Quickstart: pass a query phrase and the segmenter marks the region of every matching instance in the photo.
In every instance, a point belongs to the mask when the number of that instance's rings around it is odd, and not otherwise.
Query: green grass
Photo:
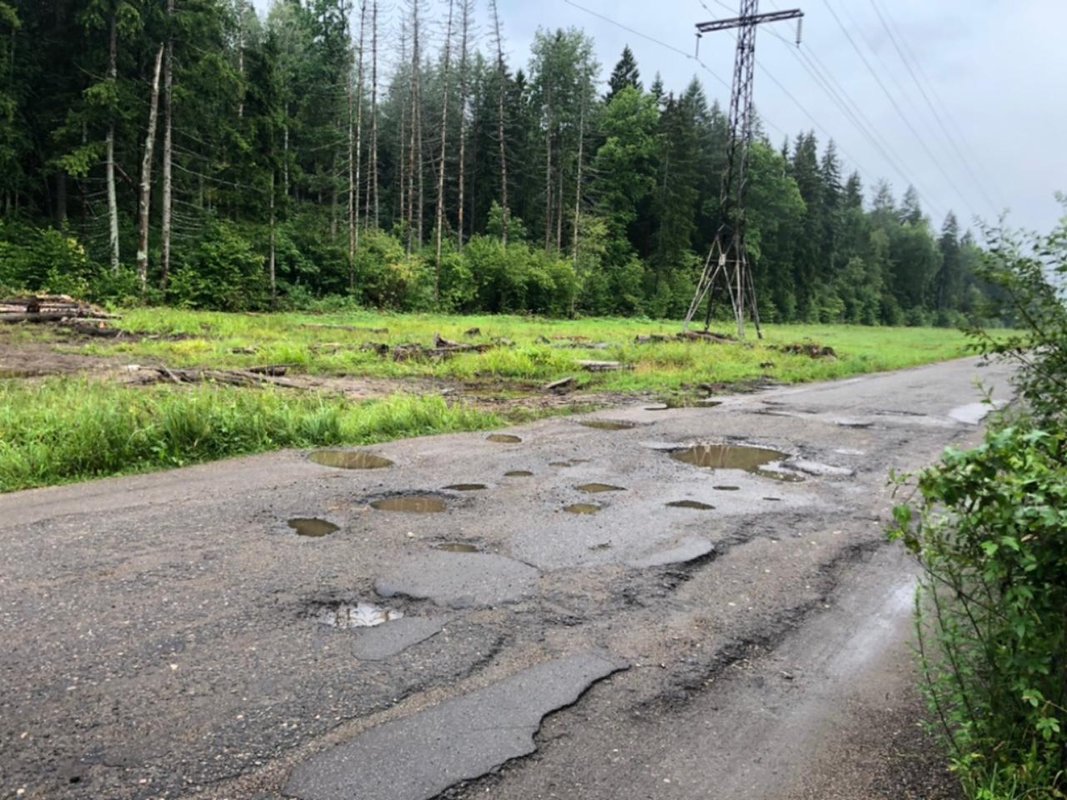
[[[554,320],[509,316],[402,315],[367,312],[326,314],[227,314],[152,308],[127,310],[117,325],[150,338],[57,345],[55,336],[41,326],[17,330],[14,341],[35,340],[87,355],[113,356],[127,363],[162,363],[172,367],[244,368],[267,364],[288,364],[292,374],[381,378],[430,378],[476,384],[500,397],[519,398],[544,382],[574,375],[579,381],[576,403],[584,392],[637,393],[680,403],[700,384],[738,385],[764,378],[789,383],[829,379],[918,365],[967,355],[967,340],[961,332],[943,329],[879,328],[827,325],[765,326],[766,340],[724,344],[675,341],[637,344],[634,337],[677,334],[679,322],[617,319]],[[280,448],[363,443],[438,432],[484,428],[502,424],[502,418],[435,398],[400,396],[355,405],[333,395],[225,387],[121,386],[102,382],[54,379],[27,387],[14,380],[0,380],[0,492],[176,466]],[[450,359],[398,361],[362,347],[369,343],[431,345],[436,333],[452,341],[496,344],[486,352],[457,355]],[[780,353],[777,345],[814,342],[835,348],[835,360]],[[581,370],[581,359],[621,361],[631,370],[591,374]],[[532,411],[513,403],[500,412],[512,421],[567,409]]]
[[[295,373],[375,377],[429,377],[456,381],[543,382],[573,374],[581,378],[583,388],[622,392],[670,392],[699,383],[740,383],[765,377],[786,383],[831,379],[928,363],[967,355],[967,337],[951,329],[884,328],[832,325],[764,326],[766,340],[724,345],[687,342],[635,343],[635,336],[670,335],[680,330],[679,322],[613,319],[551,320],[506,316],[399,315],[378,313],[241,315],[157,309],[127,311],[120,325],[133,332],[190,338],[90,344],[82,351],[99,355],[119,354],[132,361],[159,361],[172,366],[238,368],[264,364],[289,364]],[[502,339],[511,342],[480,354],[462,354],[443,361],[396,361],[360,347],[370,342],[431,344],[435,332],[454,342],[487,343]],[[781,353],[774,346],[810,341],[835,348],[838,359],[817,359]],[[621,360],[633,370],[592,376],[582,372],[578,360]],[[602,347],[565,347],[569,337],[584,337],[583,343]],[[464,336],[470,328],[480,328],[479,336]],[[388,333],[371,331],[387,327]]]
[[[52,379],[30,387],[13,380],[0,380],[0,492],[171,467],[281,448],[368,443],[441,432],[483,429],[501,424],[496,416],[449,404],[437,397],[397,396],[384,400],[354,404],[339,398],[278,391],[206,386],[187,389],[168,386],[130,387],[83,380]]]

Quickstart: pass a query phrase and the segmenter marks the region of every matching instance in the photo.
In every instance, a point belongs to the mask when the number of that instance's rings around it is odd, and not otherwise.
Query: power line
[[[969,159],[964,156],[957,142],[957,138],[950,132],[937,107],[931,100],[905,52],[907,45],[898,39],[888,18],[888,10],[884,15],[876,0],[870,0],[872,6],[882,25],[895,49],[945,137],[954,152],[969,174],[993,212],[997,213],[997,207],[987,191],[985,185],[973,168]],[[921,66],[916,59],[916,67],[921,71]],[[927,81],[930,85],[931,91],[935,91],[931,82]]]
[[[900,107],[864,54],[828,0],[823,0],[823,3],[834,19],[859,57],[895,110],[925,152],[955,192],[966,202],[966,198],[947,174],[940,162],[927,145],[924,139],[917,131],[909,118]]]
[[[816,68],[804,60],[813,52],[808,48],[801,49],[771,28],[768,33],[786,43],[790,51],[800,62],[802,66],[867,140],[893,170],[908,184],[915,185],[899,164],[900,159],[886,142],[879,139],[876,128],[866,118],[861,109],[838,84],[842,95],[852,104],[855,110],[849,108],[848,104],[837,95],[829,82],[837,82],[825,67],[826,77],[821,76]],[[833,136],[805,106],[757,59],[758,66],[828,139],[833,140]],[[863,167],[862,163],[838,143],[838,150],[854,164],[854,168],[866,177],[869,183],[873,180],[873,173]],[[920,194],[921,201],[934,213],[940,215],[937,206]],[[733,11],[723,0],[715,0],[720,6]],[[708,13],[713,13],[702,0],[698,0]]]

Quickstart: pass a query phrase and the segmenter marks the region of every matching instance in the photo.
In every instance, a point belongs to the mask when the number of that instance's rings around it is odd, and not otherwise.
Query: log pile
[[[0,299],[0,323],[72,323],[79,320],[79,328],[116,318],[103,309],[66,295],[28,295],[23,296]]]

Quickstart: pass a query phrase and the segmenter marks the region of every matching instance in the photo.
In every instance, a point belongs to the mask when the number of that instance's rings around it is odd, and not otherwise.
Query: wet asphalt
[[[0,655],[0,798],[299,798],[564,797],[707,797],[713,786],[732,786],[731,797],[780,796],[848,714],[832,701],[869,688],[884,649],[855,635],[886,617],[881,643],[907,642],[906,609],[882,601],[909,592],[910,566],[882,542],[890,504],[887,473],[928,464],[946,446],[975,440],[980,377],[1000,400],[1008,397],[1007,369],[966,360],[895,373],[725,398],[715,407],[663,410],[638,406],[510,428],[504,441],[480,433],[420,438],[363,449],[356,469],[314,462],[307,452],[284,452],[156,474],[0,496],[0,617],[5,645]],[[750,661],[772,678],[779,670],[804,696],[731,683],[728,671]],[[790,748],[774,747],[783,707],[795,710]],[[827,654],[822,630],[840,631],[841,660]],[[789,666],[778,668],[774,653],[788,652]]]

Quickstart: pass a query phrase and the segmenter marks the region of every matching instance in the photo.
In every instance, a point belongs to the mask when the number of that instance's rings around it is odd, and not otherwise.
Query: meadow
[[[679,322],[632,319],[555,320],[512,316],[462,316],[344,312],[331,313],[231,314],[154,308],[128,310],[113,324],[129,334],[116,339],[67,338],[34,326],[11,331],[4,343],[6,351],[29,345],[46,346],[69,358],[104,359],[116,365],[139,364],[146,368],[243,370],[266,365],[285,366],[287,378],[333,378],[317,388],[237,387],[208,383],[140,385],[115,379],[115,375],[0,378],[0,492],[165,468],[276,449],[362,444],[433,433],[487,429],[540,416],[600,405],[653,400],[682,406],[711,393],[838,378],[956,358],[969,353],[968,337],[950,329],[888,328],[830,325],[764,326],[764,340],[728,341],[678,340]],[[344,380],[385,379],[387,395],[354,400],[343,391]],[[573,378],[564,401],[540,404],[546,383]],[[432,348],[438,338],[473,348],[437,357],[420,348]],[[590,372],[582,364],[589,361],[616,362],[618,370]],[[833,348],[833,355],[809,356],[811,349]],[[395,354],[406,345],[419,345],[399,360]],[[449,387],[446,397],[432,387]]]

